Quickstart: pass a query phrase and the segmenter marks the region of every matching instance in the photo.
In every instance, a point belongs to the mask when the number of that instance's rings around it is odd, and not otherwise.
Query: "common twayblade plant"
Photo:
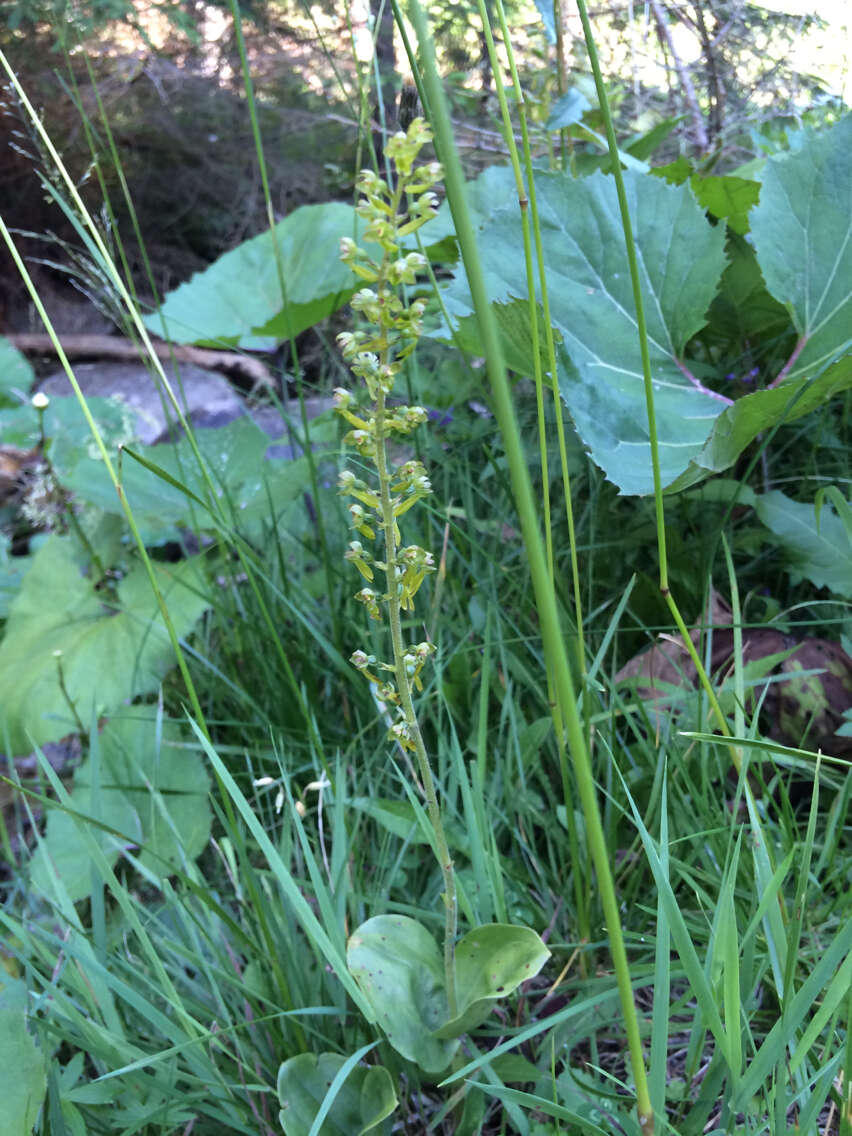
[[[427,470],[419,460],[392,457],[390,442],[408,435],[428,418],[425,409],[393,401],[394,382],[421,335],[425,299],[407,294],[427,265],[423,254],[405,251],[405,241],[436,213],[437,199],[432,189],[443,175],[439,163],[416,164],[418,154],[431,135],[420,119],[390,139],[386,150],[396,181],[391,185],[370,170],[359,175],[359,214],[366,223],[361,245],[346,237],[341,243],[341,256],[366,285],[351,299],[365,326],[338,337],[345,358],[367,397],[363,406],[354,392],[337,388],[337,409],[351,427],[344,441],[358,452],[364,477],[347,468],[340,474],[339,491],[352,500],[348,510],[354,534],[345,557],[361,572],[365,585],[356,595],[372,619],[387,625],[390,653],[386,660],[357,648],[350,659],[369,682],[389,724],[388,740],[413,759],[427,809],[419,809],[443,878],[444,935],[442,952],[428,928],[413,918],[392,914],[375,915],[356,929],[348,942],[347,964],[391,1046],[430,1075],[447,1069],[464,1035],[484,1021],[496,1001],[536,974],[550,954],[537,933],[526,927],[491,923],[471,929],[457,942],[458,907],[454,867],[442,819],[437,786],[415,709],[415,696],[422,688],[421,674],[435,648],[429,641],[407,642],[403,623],[426,576],[435,569],[431,551],[403,541],[401,526],[410,509],[432,492]],[[372,1105],[360,1121],[372,1126],[395,1105],[388,1078],[374,1073],[374,1086],[363,1085]],[[300,1097],[295,1059],[282,1065],[279,1084],[283,1120]],[[409,785],[409,795],[416,803],[416,787]],[[340,1096],[333,1107],[348,1107]],[[304,1073],[317,1074],[314,1062]]]

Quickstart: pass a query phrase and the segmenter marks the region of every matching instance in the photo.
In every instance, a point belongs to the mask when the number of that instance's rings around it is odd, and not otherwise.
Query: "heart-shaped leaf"
[[[392,1046],[428,1073],[440,1073],[449,1063],[459,1042],[453,1040],[479,1025],[487,1017],[495,1002],[513,992],[519,984],[539,972],[550,953],[538,935],[527,927],[488,923],[465,934],[456,946],[456,989],[459,1013],[449,1021],[441,952],[433,938],[420,923],[407,917],[387,915],[371,918],[351,936],[346,956],[349,968],[368,1000]]]
[[[438,1039],[434,1033],[448,1018],[442,954],[431,934],[417,921],[405,916],[383,915],[371,918],[359,927],[350,938],[347,948],[347,963],[350,971],[362,990],[389,1042],[403,1056],[419,1065],[427,1073],[436,1074],[448,1067],[459,1041]]]
[[[90,758],[86,759],[75,773],[70,806],[82,816],[90,816],[122,834],[124,841],[92,825],[91,832],[113,864],[122,846],[131,845],[140,862],[155,875],[168,874],[168,865],[181,866],[184,857],[192,860],[204,850],[210,831],[209,777],[198,754],[186,747],[184,733],[178,724],[167,720],[158,726],[155,710],[149,706],[136,706],[109,721],[97,739],[100,755],[96,807]],[[50,860],[73,902],[88,895],[91,887],[91,853],[73,817],[58,808],[49,812],[46,833],[31,861],[31,883],[39,892],[50,892]],[[161,795],[157,801],[152,790]]]
[[[96,589],[96,581],[84,575],[70,539],[53,534],[36,552],[19,594],[11,605],[0,648],[0,737],[7,737],[10,754],[28,753],[34,745],[55,740],[76,729],[68,703],[69,697],[84,723],[143,693],[154,691],[174,662],[173,649],[143,566],[137,562],[118,584],[116,599]],[[206,589],[197,561],[188,560],[176,565],[153,566],[178,636],[186,636],[208,605]],[[60,660],[64,683],[59,679]]]
[[[318,1055],[301,1054],[286,1061],[279,1068],[277,1088],[281,1109],[278,1118],[286,1136],[309,1136],[321,1107],[347,1059],[331,1052]],[[390,1074],[383,1066],[367,1067],[357,1064],[348,1074],[338,1090],[328,1111],[316,1132],[316,1136],[360,1136],[376,1127],[396,1109],[397,1099]]]
[[[522,982],[536,975],[550,956],[550,952],[538,935],[527,927],[504,924],[485,924],[467,933],[456,945],[456,986],[459,1014],[437,1031],[437,1036],[444,1038],[457,1037],[475,1028],[487,1017],[496,1001],[511,994]]]
[[[3,1131],[27,1136],[35,1126],[46,1089],[46,1080],[44,1056],[31,1037],[26,1027],[27,989],[23,981],[10,979],[0,969],[0,1069],[0,1097],[2,1097]]]

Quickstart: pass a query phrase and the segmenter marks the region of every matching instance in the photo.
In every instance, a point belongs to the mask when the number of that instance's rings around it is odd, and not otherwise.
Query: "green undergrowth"
[[[849,117],[823,132],[805,131],[749,177],[714,178],[698,163],[648,172],[610,137],[609,168],[620,152],[638,260],[628,261],[616,179],[597,170],[532,172],[529,154],[460,188],[422,26],[418,78],[443,170],[448,202],[420,227],[373,175],[360,181],[369,204],[309,207],[246,242],[143,313],[58,164],[54,190],[144,343],[148,331],[169,330],[175,341],[242,349],[278,346],[331,315],[365,337],[396,382],[357,414],[412,414],[422,427],[390,441],[375,474],[371,437],[349,438],[330,410],[308,423],[300,403],[374,367],[346,348],[316,392],[289,374],[280,438],[268,438],[248,417],[216,430],[186,428],[174,442],[144,447],[122,406],[74,397],[30,400],[33,376],[24,358],[1,340],[0,423],[21,478],[0,511],[0,748],[11,756],[1,798],[0,1086],[14,1136],[416,1133],[420,1134],[852,1133],[848,1036],[852,963],[849,857],[852,547],[849,452],[852,310],[848,289]],[[416,718],[398,717],[401,665],[354,592],[357,564],[396,578],[380,552],[352,555],[353,519],[337,487],[340,473],[381,482],[385,460],[429,479],[412,508],[389,498],[376,526],[433,558],[389,623],[406,641],[435,647],[428,666],[411,670]],[[349,659],[358,650],[393,669],[395,690],[366,681]],[[388,323],[359,289],[366,280],[398,308]],[[356,280],[354,246],[385,250]],[[417,274],[392,269],[390,251],[412,255]],[[181,418],[152,353],[150,362],[174,418]],[[531,228],[518,213],[518,182],[533,206]],[[80,747],[71,765],[56,758],[72,737]],[[384,208],[394,230],[369,234]]]

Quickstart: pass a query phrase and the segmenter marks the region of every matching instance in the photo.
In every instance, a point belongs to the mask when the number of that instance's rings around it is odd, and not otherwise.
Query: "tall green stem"
[[[565,727],[586,822],[587,836],[598,880],[634,1076],[640,1125],[645,1136],[653,1132],[654,1120],[649,1096],[640,1033],[617,901],[599,809],[588,749],[579,713],[554,590],[551,583],[530,480],[496,328],[485,285],[468,207],[463,173],[456,148],[427,23],[418,0],[413,0],[410,10],[419,41],[423,72],[438,150],[445,169],[445,184],[482,338],[492,390],[493,408],[504,442],[541,625],[543,643]]]
[[[535,346],[539,341],[539,309],[530,233],[535,240],[539,287],[542,303],[546,346],[560,455],[569,540],[577,631],[577,662],[579,675],[585,674],[582,606],[571,488],[560,396],[557,387],[557,368],[537,203],[523,92],[511,45],[511,39],[502,0],[496,0],[495,9],[500,26],[519,112],[527,190],[525,186],[495,45],[484,0],[478,1],[507,143],[518,192],[529,300],[530,338]],[[580,857],[573,797],[565,748],[565,734],[558,702],[552,695],[553,677],[548,672],[548,700],[552,707],[572,865],[579,934],[581,941],[591,940],[586,866]],[[545,424],[541,354],[537,347],[533,352],[533,367],[538,412],[544,536],[549,575],[555,587],[555,558],[553,553],[547,442]],[[580,969],[585,973],[587,959],[581,954]]]

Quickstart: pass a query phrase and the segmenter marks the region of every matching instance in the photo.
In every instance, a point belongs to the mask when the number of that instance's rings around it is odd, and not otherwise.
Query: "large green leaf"
[[[794,501],[778,490],[754,497],[754,507],[762,522],[774,533],[785,552],[789,573],[795,582],[805,577],[818,588],[827,587],[841,597],[852,598],[852,543],[840,517],[830,506],[824,505],[821,510],[818,524],[814,505]]]
[[[792,422],[817,409],[833,396],[852,386],[852,357],[848,355],[814,377],[802,375],[769,389],[758,391],[740,398],[719,416],[706,443],[681,476],[668,486],[672,492],[696,483],[711,473],[724,471],[729,468],[748,445],[762,432],[781,422]]]
[[[4,533],[0,532],[0,620],[7,618],[11,603],[19,591],[24,574],[29,566],[30,556],[11,556],[11,538]]]
[[[481,1024],[490,1013],[496,1001],[511,994],[522,982],[535,976],[550,956],[550,952],[538,935],[528,927],[503,924],[485,924],[467,933],[456,945],[456,978],[459,1015],[438,1030],[438,1037],[457,1037]]]
[[[26,1028],[27,990],[25,982],[10,979],[0,969],[0,1099],[2,1103],[2,1131],[10,1136],[29,1136],[35,1125],[46,1090],[45,1059]]]
[[[538,174],[536,182],[553,323],[560,334],[560,389],[578,430],[596,462],[625,493],[646,493],[652,489],[650,454],[640,353],[626,253],[613,180],[599,173],[575,182],[559,174]],[[673,481],[699,452],[724,404],[685,377],[678,360],[686,342],[701,328],[724,266],[724,229],[710,226],[690,189],[628,171],[624,175],[639,255],[657,407],[663,484]],[[527,297],[521,229],[515,212],[507,210],[494,214],[484,226],[479,246],[489,294],[495,304],[503,306]],[[469,329],[474,324],[467,283],[459,273],[446,295],[450,318]]]
[[[722,277],[719,292],[710,307],[708,326],[701,339],[713,342],[721,352],[749,358],[753,349],[771,347],[777,340],[782,347],[785,341],[795,337],[788,312],[767,290],[754,250],[744,236],[734,233],[729,235],[726,245],[728,264]]]
[[[416,920],[404,916],[384,915],[371,918],[353,933],[347,946],[347,964],[392,1046],[406,1058],[418,1064],[426,1073],[437,1074],[446,1069],[459,1045],[458,1040],[441,1040],[433,1035],[447,1020],[447,1005],[441,952],[431,934]]]
[[[117,585],[117,600],[96,589],[96,581],[83,575],[71,541],[54,535],[36,552],[19,594],[13,602],[0,646],[0,738],[6,738],[10,754],[28,753],[34,745],[57,739],[76,728],[68,703],[69,697],[84,724],[120,705],[126,699],[155,690],[174,662],[173,651],[144,567],[137,562]],[[209,604],[198,563],[187,561],[176,565],[155,565],[156,574],[178,636],[186,636]],[[60,661],[65,692],[59,682]]]
[[[202,759],[185,745],[185,734],[177,723],[166,720],[159,729],[153,707],[137,706],[108,722],[97,740],[99,751],[97,786],[93,784],[93,761],[88,757],[75,773],[70,805],[74,812],[117,831],[119,837],[92,825],[90,832],[113,864],[122,848],[131,847],[140,862],[156,876],[197,857],[206,845],[210,831],[209,778]],[[57,871],[73,902],[88,895],[91,887],[91,854],[74,818],[58,808],[49,812],[45,838],[32,857],[31,882],[34,888],[49,895],[52,871]]]
[[[239,523],[241,531],[248,536],[275,518],[280,524],[285,513],[302,500],[302,492],[309,483],[307,459],[265,458],[267,452],[287,439],[273,440],[249,417],[244,415],[223,427],[196,429],[195,440],[208,468],[223,515],[230,522]],[[206,485],[187,438],[175,443],[164,443],[139,450],[143,457],[172,479],[170,483],[125,455],[121,464],[123,488],[146,544],[158,544],[175,538],[177,526],[214,527],[209,511],[193,503],[188,493],[204,501],[207,497]],[[79,499],[105,511],[119,513],[122,506],[101,462],[86,453],[76,456],[67,454],[63,445],[59,459],[61,483]],[[322,425],[317,423],[312,430],[312,440],[322,440]]]
[[[454,1040],[482,1023],[498,1000],[509,995],[524,981],[536,975],[550,954],[540,937],[529,928],[504,924],[486,924],[470,931],[456,944],[455,967],[458,1013],[449,1020],[442,955],[435,941],[421,923],[407,917],[386,915],[371,918],[350,937],[346,961],[392,1045],[428,1073],[438,1073],[447,1066],[455,1050]]]
[[[546,123],[546,129],[550,131],[556,131],[581,121],[584,113],[591,108],[591,104],[583,92],[578,88],[571,88],[554,102],[549,116]]]
[[[789,309],[803,345],[789,372],[789,378],[812,375],[852,348],[852,115],[848,115],[829,130],[815,135],[806,132],[796,152],[772,155],[762,169],[760,200],[751,215],[751,230],[762,271],[771,294]]]
[[[340,1073],[347,1059],[332,1053],[316,1055],[304,1053],[289,1059],[280,1066],[277,1081],[277,1088],[281,1109],[278,1118],[286,1136],[309,1136],[313,1130],[317,1136],[359,1136],[374,1129],[395,1110],[397,1100],[390,1074],[385,1067],[356,1065],[346,1076],[318,1130],[313,1128],[314,1122],[334,1080]]]
[[[744,234],[749,229],[749,212],[759,199],[760,185],[755,181],[730,175],[724,176],[702,176],[695,174],[690,183],[699,203],[717,219],[725,219],[729,227],[738,234]]]
[[[471,224],[478,229],[496,212],[505,208],[515,211],[516,216],[519,208],[518,203],[517,183],[512,168],[507,165],[494,165],[486,168],[478,177],[467,184],[466,191]],[[423,245],[428,248],[441,248],[446,238],[455,238],[455,225],[450,207],[449,200],[445,199],[440,206],[437,215],[419,230]]]
[[[167,295],[159,311],[145,318],[146,326],[158,335],[166,334],[174,342],[219,346],[240,344],[245,347],[270,348],[312,326],[346,303],[358,285],[354,274],[340,261],[339,250],[341,236],[357,237],[359,223],[352,206],[339,202],[298,207],[270,231],[246,241]],[[281,279],[287,294],[282,296]]]
[[[639,260],[648,326],[663,485],[674,491],[730,466],[760,432],[804,415],[852,383],[852,115],[829,131],[816,136],[805,132],[792,152],[775,155],[762,165],[760,203],[746,213],[754,192],[749,183],[703,182],[698,189],[706,205],[728,215],[738,229],[750,219],[757,260],[740,243],[738,260],[714,309],[710,337],[715,343],[726,331],[739,339],[763,335],[762,360],[771,360],[787,336],[781,308],[789,312],[800,338],[794,358],[777,365],[777,386],[742,397],[735,404],[701,389],[696,379],[708,381],[708,361],[692,365],[682,352],[703,325],[723,268],[724,226],[710,227],[687,185],[671,186],[628,170],[625,181]],[[562,339],[558,354],[560,390],[577,428],[593,459],[624,493],[649,493],[652,487],[647,421],[632,297],[613,182],[599,175],[572,183],[560,175],[540,174],[537,181],[553,322]],[[519,222],[501,197],[497,209],[481,226],[480,250],[489,292],[498,314],[518,306],[527,296]],[[447,292],[447,307],[465,346],[481,348],[466,281],[460,272]],[[522,320],[503,320],[503,341],[510,367],[532,371],[529,334]],[[735,308],[743,304],[750,310],[738,318]]]
[[[25,449],[35,446],[41,439],[43,421],[44,433],[50,441],[50,453],[52,464],[63,481],[65,473],[85,457],[102,462],[81,407],[74,395],[51,397],[43,418],[28,402],[13,409],[0,410],[0,425],[4,442]],[[133,414],[128,405],[118,398],[91,397],[87,401],[88,407],[97,422],[109,450],[114,454],[118,445],[130,443],[135,437]]]

